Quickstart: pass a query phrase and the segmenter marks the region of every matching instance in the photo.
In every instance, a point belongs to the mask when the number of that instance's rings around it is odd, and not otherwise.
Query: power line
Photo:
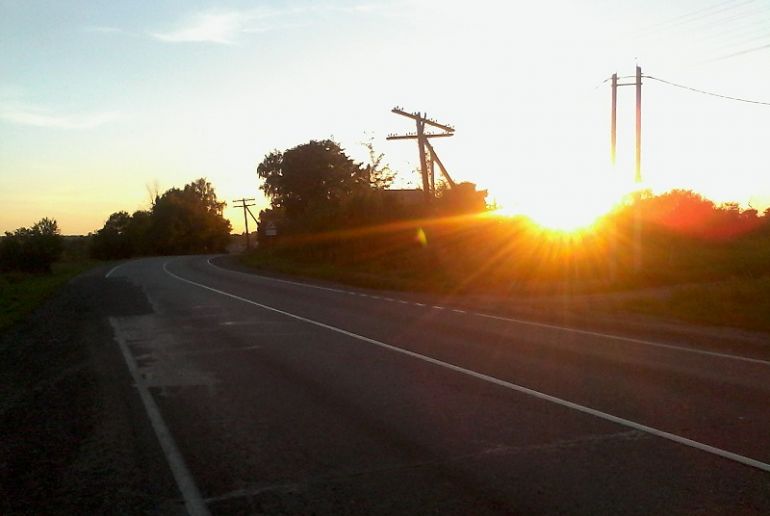
[[[645,75],[644,78],[650,79],[676,87],[695,92],[724,99],[737,101],[746,103],[770,106],[770,102],[759,101],[729,96],[707,91],[676,83],[662,79],[653,76]]]

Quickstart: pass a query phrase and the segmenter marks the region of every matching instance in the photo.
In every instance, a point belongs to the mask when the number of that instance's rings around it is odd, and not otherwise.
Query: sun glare
[[[626,190],[617,184],[609,184],[605,181],[601,182],[582,183],[568,188],[564,187],[556,191],[551,191],[546,198],[533,196],[531,200],[519,202],[510,206],[504,205],[495,212],[503,216],[524,215],[540,226],[545,229],[562,232],[574,232],[589,229],[603,216],[608,213],[620,203]]]

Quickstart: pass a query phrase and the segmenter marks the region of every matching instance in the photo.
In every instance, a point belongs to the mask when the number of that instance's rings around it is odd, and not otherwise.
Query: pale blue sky
[[[386,133],[411,130],[407,122],[388,112],[394,105],[425,112],[458,128],[456,138],[435,143],[452,175],[490,189],[490,197],[514,210],[530,211],[542,205],[603,202],[614,176],[632,177],[633,90],[620,91],[618,171],[608,171],[609,90],[597,85],[614,71],[630,75],[637,60],[647,74],[730,95],[770,101],[770,3],[766,1],[638,1],[458,2],[431,0],[292,2],[97,2],[0,0],[0,205],[0,231],[31,224],[43,216],[57,217],[65,234],[97,230],[112,211],[146,208],[146,185],[157,182],[163,190],[205,175],[225,201],[246,195],[260,198],[255,168],[266,152],[333,135],[358,159],[365,156],[359,143],[370,134],[405,182],[415,178],[416,150],[409,142],[385,142]],[[644,176],[651,188],[689,187],[720,201],[734,200],[760,207],[770,205],[770,174],[766,143],[770,130],[770,106],[747,105],[706,97],[647,81],[644,87]],[[228,211],[236,229],[240,229],[240,214]]]

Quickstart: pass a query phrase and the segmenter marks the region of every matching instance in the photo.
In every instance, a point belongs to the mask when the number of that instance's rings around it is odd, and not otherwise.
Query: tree
[[[355,163],[336,142],[329,140],[313,141],[297,146],[282,153],[276,150],[267,155],[257,169],[258,177],[264,181],[260,187],[270,199],[273,209],[284,209],[288,218],[295,221],[304,215],[310,206],[319,209],[337,206],[342,199],[361,189],[370,188],[370,178],[372,170]]]
[[[125,211],[119,211],[111,214],[101,229],[97,231],[93,237],[92,246],[92,255],[97,258],[102,259],[122,259],[130,257],[136,254],[128,235],[129,228],[132,220],[131,216]]]
[[[384,163],[384,153],[378,153],[374,147],[373,137],[361,144],[367,149],[369,159],[369,163],[365,166],[364,170],[370,186],[375,189],[380,190],[388,188],[393,182],[395,178],[395,174],[387,163]]]
[[[226,203],[218,201],[214,188],[209,182],[202,178],[186,185],[183,189],[173,188],[167,191],[156,201],[150,216],[151,222],[147,234],[154,247],[154,251],[161,254],[175,254],[223,252],[228,244],[231,227],[230,222],[223,217],[223,209]]]
[[[29,272],[50,272],[51,264],[57,260],[61,255],[63,248],[62,238],[56,220],[47,218],[43,218],[29,229],[23,227],[16,230],[12,233],[6,232],[4,238],[0,242],[0,270],[15,270]]]

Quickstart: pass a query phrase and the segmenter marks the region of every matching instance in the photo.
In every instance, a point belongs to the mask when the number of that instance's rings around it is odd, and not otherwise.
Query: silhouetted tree
[[[0,268],[4,270],[15,270],[29,272],[49,272],[52,264],[60,257],[63,249],[62,239],[56,220],[44,218],[29,228],[19,228],[12,233],[6,232],[0,243]]]
[[[303,215],[310,206],[320,209],[338,205],[341,200],[356,191],[370,187],[371,169],[366,169],[349,158],[336,142],[329,140],[307,142],[282,153],[276,150],[267,155],[257,169],[257,174],[264,181],[260,187],[270,199],[273,208],[284,209],[288,218],[295,220]]]
[[[92,255],[97,258],[102,259],[122,259],[130,257],[136,254],[128,235],[128,230],[131,223],[131,217],[126,211],[120,211],[110,215],[104,226],[93,235],[92,244]]]
[[[224,202],[219,202],[213,187],[209,182],[202,178],[187,185],[182,189],[173,188],[165,192],[156,202],[151,213],[149,226],[147,233],[155,251],[161,254],[180,254],[204,252],[223,252],[228,244],[231,227],[230,222],[223,217]]]
[[[118,259],[141,255],[158,254],[178,254],[214,252],[223,252],[229,242],[230,222],[223,217],[224,202],[218,201],[215,190],[209,182],[202,178],[185,185],[183,189],[173,188],[156,198],[150,211],[139,210],[130,215],[126,212],[113,213],[102,228],[93,237],[91,253],[95,257],[102,259]]]

